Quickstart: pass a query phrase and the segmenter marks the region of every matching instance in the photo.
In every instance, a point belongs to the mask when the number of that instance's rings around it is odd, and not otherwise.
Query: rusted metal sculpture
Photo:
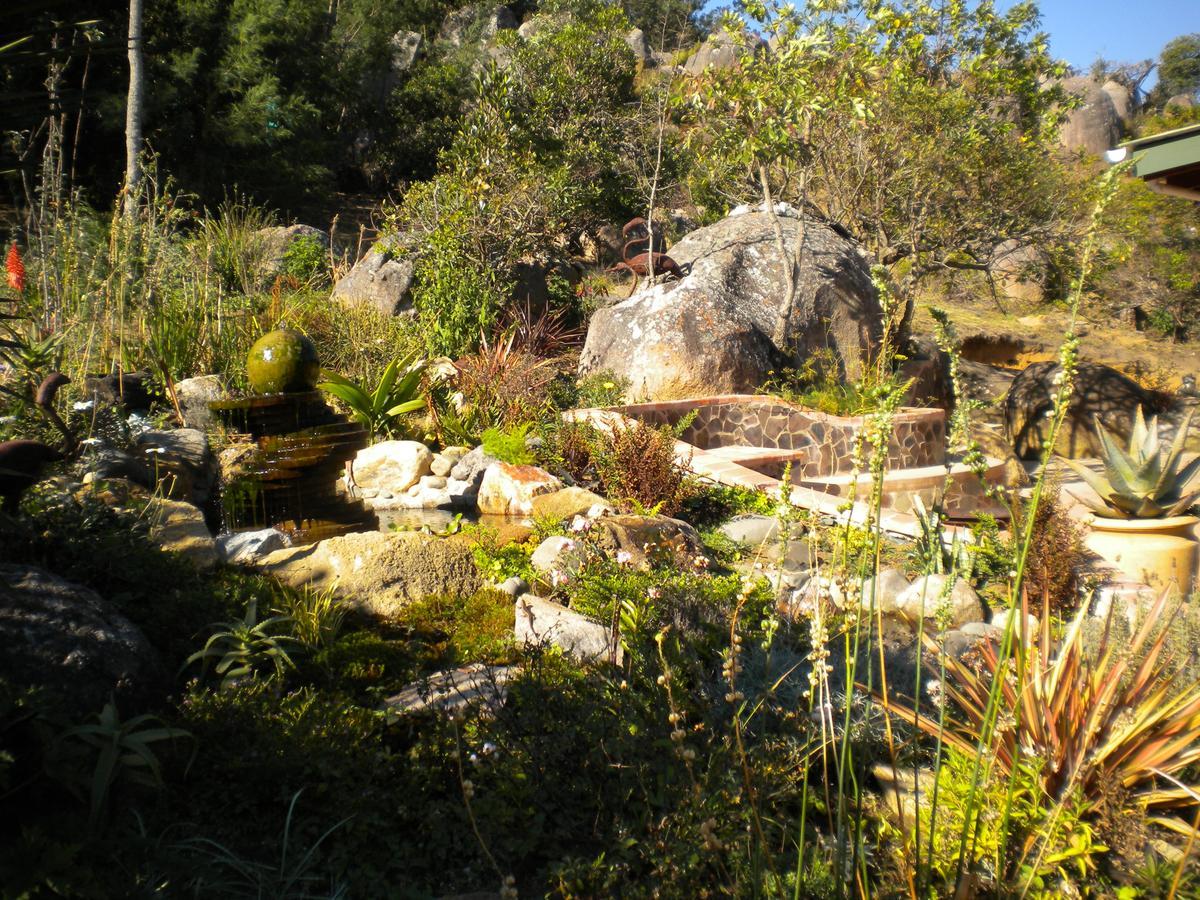
[[[683,270],[673,259],[660,249],[663,245],[660,238],[652,235],[647,222],[643,217],[636,217],[628,222],[622,229],[622,236],[625,241],[622,254],[624,260],[608,269],[610,273],[625,270],[634,275],[628,296],[632,296],[637,287],[639,278],[664,275],[677,279],[683,278]]]

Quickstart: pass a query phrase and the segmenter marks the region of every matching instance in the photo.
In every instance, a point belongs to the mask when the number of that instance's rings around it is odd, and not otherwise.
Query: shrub
[[[292,241],[285,251],[283,259],[283,273],[302,283],[309,283],[324,279],[328,271],[328,255],[322,243],[314,236],[309,234]]]
[[[1036,511],[1030,545],[1026,560],[1024,588],[1035,602],[1047,602],[1050,609],[1060,614],[1069,614],[1079,603],[1076,573],[1084,558],[1083,529],[1069,514],[1057,496],[1057,491],[1051,490],[1042,499]],[[1018,503],[1013,523],[1013,534],[1021,533],[1024,510]]]
[[[618,502],[671,515],[678,511],[686,493],[684,487],[685,469],[677,462],[675,454],[676,432],[669,426],[654,427],[638,420],[626,425],[618,425],[609,432],[596,430],[590,458],[606,496]]]
[[[534,454],[528,449],[527,437],[529,422],[504,431],[494,427],[484,431],[481,438],[481,445],[484,452],[503,462],[514,464],[531,464],[534,460]]]

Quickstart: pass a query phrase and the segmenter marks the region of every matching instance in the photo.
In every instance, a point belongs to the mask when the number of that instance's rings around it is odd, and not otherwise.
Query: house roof
[[[1109,151],[1108,158],[1117,163],[1131,152],[1138,156],[1133,172],[1153,189],[1162,193],[1200,201],[1200,123],[1150,136],[1125,142],[1115,151]]]

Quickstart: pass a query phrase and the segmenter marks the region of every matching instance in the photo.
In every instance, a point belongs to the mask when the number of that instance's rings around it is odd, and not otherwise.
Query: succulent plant
[[[1099,474],[1074,460],[1063,460],[1100,496],[1102,503],[1087,502],[1097,515],[1108,518],[1139,519],[1170,517],[1184,513],[1200,496],[1200,489],[1188,490],[1189,483],[1200,470],[1200,457],[1181,467],[1183,451],[1192,416],[1188,414],[1182,423],[1169,450],[1164,454],[1159,444],[1157,416],[1152,417],[1148,427],[1140,405],[1137,410],[1127,452],[1121,449],[1097,418],[1096,430],[1102,449],[1103,474]]]

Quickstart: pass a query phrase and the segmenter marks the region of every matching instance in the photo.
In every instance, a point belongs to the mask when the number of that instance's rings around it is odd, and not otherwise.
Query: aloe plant
[[[1184,513],[1200,496],[1200,489],[1189,491],[1189,484],[1200,469],[1200,458],[1181,466],[1186,439],[1192,418],[1190,412],[1181,425],[1170,448],[1164,455],[1159,442],[1157,416],[1152,417],[1148,427],[1140,405],[1137,410],[1127,452],[1121,449],[1097,418],[1096,429],[1102,450],[1103,474],[1097,473],[1076,461],[1064,460],[1099,496],[1102,502],[1085,501],[1097,515],[1108,518],[1137,519],[1169,517]]]
[[[325,380],[316,387],[337,397],[349,406],[354,419],[370,429],[372,435],[390,432],[395,418],[420,410],[426,406],[426,400],[419,390],[426,363],[411,357],[394,359],[385,369],[377,386],[371,390],[333,372],[321,370]]]

